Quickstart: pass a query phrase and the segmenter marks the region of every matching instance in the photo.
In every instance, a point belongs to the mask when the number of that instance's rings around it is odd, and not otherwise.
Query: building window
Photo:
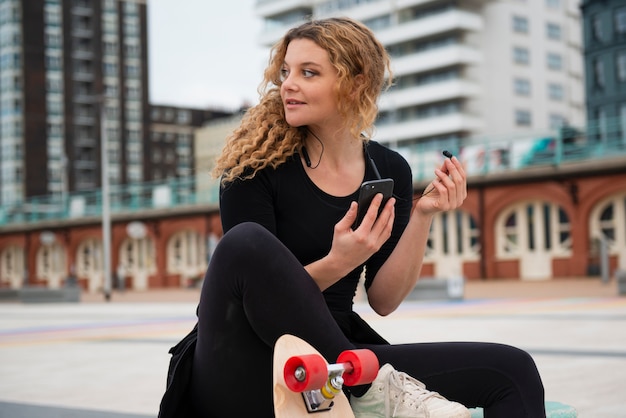
[[[138,6],[136,3],[130,2],[124,2],[124,11],[126,15],[136,15],[138,12]]]
[[[529,50],[527,48],[521,47],[514,47],[513,54],[514,58],[514,62],[518,64],[528,65],[530,60],[529,54]]]
[[[558,101],[562,101],[564,97],[564,90],[562,85],[557,83],[549,83],[548,86],[548,94],[550,99],[553,100]]]
[[[118,3],[114,0],[106,0],[104,1],[104,5],[103,7],[105,11],[114,12],[116,11],[116,3]]]
[[[560,25],[552,23],[547,23],[546,28],[546,33],[548,38],[551,39],[556,40],[560,40],[561,38],[561,29]]]
[[[616,61],[616,73],[618,82],[622,83],[626,82],[626,49],[617,52]]]
[[[61,69],[61,57],[57,56],[46,55],[46,69],[49,70],[57,70],[57,71]]]
[[[549,116],[549,120],[550,128],[553,129],[557,129],[562,127],[566,125],[566,118],[559,114],[550,114]]]
[[[105,63],[104,66],[104,72],[105,76],[110,76],[114,77],[117,76],[117,65],[113,63]],[[86,72],[88,71],[83,71]]]
[[[189,124],[191,121],[191,111],[185,110],[179,110],[177,114],[177,122],[180,124]]]
[[[560,7],[560,0],[545,0],[546,7],[548,8],[555,9],[559,9]]]
[[[440,213],[433,218],[427,244],[425,258],[431,262],[444,261],[446,256],[460,256],[466,260],[473,260],[477,259],[480,251],[480,231],[475,220],[467,213],[460,211]]]
[[[547,56],[547,65],[549,69],[554,70],[561,70],[562,68],[562,58],[560,54],[556,53],[548,53]]]
[[[626,212],[626,194],[619,193],[596,205],[593,209],[590,215],[591,222],[590,225],[590,235],[594,237],[604,236],[608,244],[609,254],[614,255],[618,255],[623,254],[623,249],[626,245],[626,225],[623,220]]]
[[[127,64],[125,67],[125,71],[127,76],[132,78],[133,77],[138,77],[140,73],[139,67],[135,65],[133,65]]]
[[[596,139],[600,142],[605,142],[607,138],[607,113],[604,108],[598,107],[594,110],[593,114],[595,118],[595,125],[597,129]]]
[[[391,26],[391,15],[387,14],[387,15],[380,16],[370,19],[363,21],[363,23],[371,29],[376,31],[385,29]]]
[[[594,87],[599,88],[604,88],[605,84],[604,64],[603,61],[597,58],[592,61],[592,66]]]
[[[515,113],[515,121],[517,126],[530,126],[531,124],[531,115],[530,111],[526,110],[516,110]]]
[[[529,201],[508,209],[498,220],[496,226],[498,232],[497,236],[496,249],[498,256],[505,258],[530,252],[536,252],[555,255],[565,255],[570,254],[572,245],[571,232],[571,225],[566,212],[560,207],[552,203],[541,201]]]
[[[620,7],[616,9],[615,14],[615,30],[617,34],[621,35],[625,35],[626,33],[626,7]]]
[[[516,78],[514,81],[514,88],[515,94],[523,96],[529,96],[530,94],[530,81],[526,79]]]
[[[528,33],[528,20],[526,17],[518,16],[513,16],[513,28],[514,32],[521,33]]]
[[[591,17],[591,24],[592,40],[600,42],[604,39],[604,34],[601,14],[596,14]]]

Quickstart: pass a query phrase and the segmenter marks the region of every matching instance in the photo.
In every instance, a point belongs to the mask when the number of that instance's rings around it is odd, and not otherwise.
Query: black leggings
[[[198,309],[198,339],[195,351],[190,394],[197,416],[219,418],[228,416],[273,417],[272,370],[273,345],[282,334],[293,334],[309,342],[328,359],[335,359],[343,350],[355,348],[335,323],[316,284],[295,257],[276,237],[257,224],[243,223],[233,228],[222,238],[213,255],[206,274]],[[543,386],[533,359],[524,351],[500,343],[427,343],[367,346],[377,354],[381,365],[387,363],[425,383],[427,388],[470,407],[480,406],[485,409],[485,418],[545,417]]]

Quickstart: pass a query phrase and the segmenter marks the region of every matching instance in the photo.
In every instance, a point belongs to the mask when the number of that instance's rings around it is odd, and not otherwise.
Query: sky
[[[269,58],[269,48],[258,45],[258,38],[262,28],[262,19],[254,15],[254,5],[257,0],[229,0],[225,1],[209,0],[148,0],[148,42],[150,103],[157,104],[203,108],[238,109],[245,103],[254,104],[258,102],[257,88],[262,79],[262,75]]]

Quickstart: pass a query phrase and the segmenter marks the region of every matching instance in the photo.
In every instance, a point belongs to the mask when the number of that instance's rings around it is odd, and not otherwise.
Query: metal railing
[[[615,118],[591,122],[584,128],[566,126],[554,132],[536,133],[529,135],[518,135],[500,139],[487,138],[480,140],[471,139],[457,140],[456,146],[450,146],[450,141],[445,142],[448,149],[465,163],[468,176],[481,176],[505,172],[518,172],[539,167],[555,167],[582,162],[591,162],[624,157],[624,164],[626,168],[626,120]],[[424,182],[433,178],[433,167],[440,165],[442,160],[441,151],[442,147],[432,144],[419,144],[399,149],[412,167],[415,182]]]
[[[455,150],[447,141],[447,148],[464,161],[469,177],[506,172],[521,172],[530,168],[545,166],[557,167],[562,165],[594,160],[599,161],[623,157],[626,168],[626,124],[617,119],[590,123],[585,128],[564,127],[556,132],[522,137],[518,136],[506,139],[460,140]],[[219,185],[217,180],[198,182],[196,176],[176,179],[110,186],[110,211],[112,215],[204,205],[218,205],[218,195]],[[0,227],[15,224],[69,220],[93,217],[98,219],[102,214],[102,191],[98,189],[67,194],[57,194],[34,197],[13,204],[0,207]],[[412,167],[415,183],[430,181],[433,177],[433,169],[442,162],[441,147],[432,143],[398,148]]]

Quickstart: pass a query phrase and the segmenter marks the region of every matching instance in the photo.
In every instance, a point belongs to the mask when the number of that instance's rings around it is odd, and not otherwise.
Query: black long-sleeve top
[[[332,196],[319,189],[307,175],[297,153],[285,163],[276,168],[266,168],[260,171],[251,179],[234,181],[220,190],[220,209],[223,228],[225,233],[235,225],[249,221],[258,223],[265,227],[287,246],[304,266],[327,255],[331,248],[334,226],[347,212],[351,202],[358,199],[358,190],[347,196]],[[365,287],[369,288],[375,275],[394,249],[409,220],[412,202],[412,177],[409,165],[401,155],[374,141],[369,141],[367,146],[366,161],[370,155],[382,178],[392,178],[394,182],[394,196],[397,200],[395,207],[395,220],[391,238],[365,263],[366,269]],[[352,310],[353,300],[363,267],[360,266],[323,292],[329,309],[334,312],[348,312]],[[376,179],[376,174],[371,164],[366,163],[366,171],[363,181]]]

